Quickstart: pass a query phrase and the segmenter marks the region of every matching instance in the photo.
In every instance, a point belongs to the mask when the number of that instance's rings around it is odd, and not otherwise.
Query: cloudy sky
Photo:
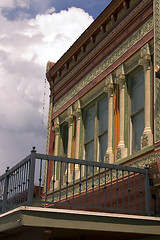
[[[36,146],[37,151],[41,153],[45,153],[46,143],[46,127],[48,111],[48,103],[49,87],[47,82],[45,85],[45,67],[48,60],[56,62],[61,56],[102,11],[107,6],[111,0],[20,0],[0,0],[0,92],[0,175],[4,172],[7,166],[11,167],[17,163],[30,153],[32,146]]]

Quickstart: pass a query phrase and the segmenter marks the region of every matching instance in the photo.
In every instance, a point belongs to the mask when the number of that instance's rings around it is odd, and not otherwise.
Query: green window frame
[[[97,161],[104,162],[104,157],[107,149],[108,139],[108,99],[109,98],[105,97],[97,101],[92,105],[86,109],[85,109],[83,113],[84,115],[83,119],[84,123],[84,141],[85,159],[89,161]]]
[[[129,92],[130,100],[130,125],[129,123],[130,129],[130,153],[133,154],[133,153],[138,151],[141,150],[141,136],[143,135],[144,127],[144,96],[145,92],[144,87],[144,73],[143,68],[140,68],[128,77]]]

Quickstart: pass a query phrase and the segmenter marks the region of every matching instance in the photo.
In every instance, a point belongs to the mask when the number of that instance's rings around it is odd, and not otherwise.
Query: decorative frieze
[[[95,78],[99,75],[105,70],[109,67],[117,60],[126,52],[145,36],[148,33],[153,29],[153,20],[151,17],[148,21],[131,36],[119,47],[109,56],[100,64],[95,68],[87,75],[75,86],[66,94],[58,101],[55,103],[54,108],[54,112],[55,112],[59,109],[72,98],[89,83]]]
[[[122,26],[126,24],[135,14],[137,12],[146,4],[147,0],[142,0],[125,18],[110,32],[109,32],[103,40],[90,52],[87,56],[83,58],[81,62],[78,64],[58,83],[56,85],[54,88],[55,90],[68,79],[88,61],[88,59],[92,57],[98,50],[102,48],[102,47],[111,37],[117,33]],[[106,25],[106,30],[107,32],[110,28],[110,23],[112,26],[112,21],[108,21],[110,22]],[[84,53],[83,46],[81,48],[81,53]]]

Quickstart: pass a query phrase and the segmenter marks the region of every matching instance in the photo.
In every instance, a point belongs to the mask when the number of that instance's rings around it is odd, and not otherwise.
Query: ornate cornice
[[[58,101],[55,103],[54,108],[54,113],[58,110],[66,103],[71,99],[78,93],[94,79],[99,75],[113,64],[115,63],[115,61],[119,59],[124,54],[129,50],[139,41],[152,30],[153,30],[153,18],[151,18],[143,25],[132,35],[122,44],[109,56],[101,63],[95,68],[87,75],[75,86],[66,94]]]
[[[85,57],[84,57],[82,61],[78,64],[62,79],[58,82],[56,84],[54,87],[55,92],[61,85],[62,85],[75,73],[90,59],[94,54],[102,48],[102,46],[106,45],[107,42],[116,35],[117,32],[124,26],[125,26],[128,21],[130,21],[135,14],[137,12],[145,5],[148,0],[144,0],[140,2],[123,20],[109,33],[107,35],[98,45],[94,47],[94,49]]]

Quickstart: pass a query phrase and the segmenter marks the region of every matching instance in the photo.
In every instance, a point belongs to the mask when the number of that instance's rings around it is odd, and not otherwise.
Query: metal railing
[[[6,171],[7,172],[0,177],[0,212],[2,213],[21,205],[29,205],[38,204],[42,207],[56,207],[74,209],[92,210],[110,212],[114,212],[131,213],[149,215],[151,214],[150,203],[149,168],[143,169],[120,165],[73,159],[59,157],[36,153],[34,148],[29,156],[28,156],[13,168]],[[35,184],[36,186],[36,193],[35,190]]]

